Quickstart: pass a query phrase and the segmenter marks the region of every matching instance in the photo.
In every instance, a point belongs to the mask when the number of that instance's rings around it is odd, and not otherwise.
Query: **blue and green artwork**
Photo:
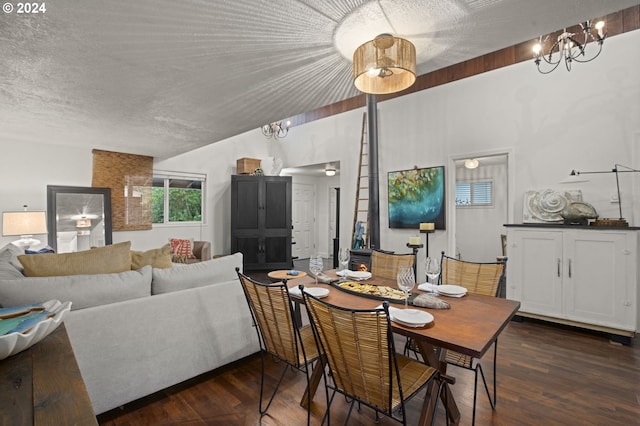
[[[410,228],[419,229],[420,223],[430,222],[435,224],[435,229],[445,229],[445,199],[444,166],[433,167],[392,172],[388,172],[389,228]]]

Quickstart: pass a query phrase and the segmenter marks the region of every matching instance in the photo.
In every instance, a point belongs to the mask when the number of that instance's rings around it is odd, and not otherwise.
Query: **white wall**
[[[406,243],[414,230],[388,229],[387,172],[409,168],[446,165],[449,157],[471,152],[513,149],[516,199],[510,201],[514,222],[522,222],[522,194],[529,189],[568,189],[557,185],[571,170],[606,170],[619,163],[640,169],[640,80],[636,77],[640,65],[640,30],[609,38],[599,58],[587,64],[576,64],[570,73],[560,68],[550,75],[539,75],[532,61],[515,65],[378,104],[379,143],[381,247],[407,253]],[[340,160],[341,166],[341,245],[349,245],[363,108],[291,128],[287,137],[278,141],[266,140],[258,129],[155,164],[158,169],[207,173],[206,227],[177,227],[114,234],[114,242],[132,239],[134,248],[144,249],[162,245],[169,236],[190,234],[212,242],[215,255],[230,250],[230,175],[234,173],[236,159],[244,157],[263,158],[270,156],[282,158],[287,167]],[[91,146],[85,150],[52,146],[56,141],[34,146],[17,145],[3,137],[0,125],[2,152],[0,210],[15,210],[27,203],[31,209],[46,209],[46,184],[91,186]],[[615,191],[614,175],[595,175],[591,181],[580,185],[585,201],[592,203],[603,217],[618,217],[617,205],[609,202],[609,195]],[[620,180],[625,216],[632,225],[640,225],[640,174],[622,174]],[[454,223],[448,215],[446,230],[430,236],[430,252],[449,251],[448,236]],[[14,238],[4,237],[6,243]]]

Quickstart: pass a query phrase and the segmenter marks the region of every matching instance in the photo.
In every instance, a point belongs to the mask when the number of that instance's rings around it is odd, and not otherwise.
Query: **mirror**
[[[56,186],[48,185],[47,190],[47,205],[48,237],[49,245],[58,253],[64,253],[88,250],[92,247],[106,246],[112,243],[111,209],[111,188],[76,187],[68,186]]]

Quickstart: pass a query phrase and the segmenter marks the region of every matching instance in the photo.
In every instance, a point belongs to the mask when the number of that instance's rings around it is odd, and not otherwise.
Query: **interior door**
[[[314,250],[315,240],[315,219],[315,190],[314,185],[308,184],[294,183],[292,188],[293,190],[293,209],[292,213],[294,245],[292,247],[293,256],[302,259],[310,257]]]

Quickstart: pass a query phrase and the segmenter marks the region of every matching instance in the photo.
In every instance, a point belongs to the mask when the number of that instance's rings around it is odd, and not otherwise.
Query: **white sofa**
[[[11,306],[44,301],[53,298],[72,301],[72,311],[68,313],[64,320],[73,349],[96,414],[102,413],[224,365],[259,351],[258,339],[243,292],[235,271],[236,266],[242,268],[242,254],[237,254],[188,265],[176,265],[168,269],[153,269],[147,266],[138,271],[131,271],[114,274],[37,278],[7,279],[0,274],[0,305]],[[124,295],[125,301],[105,297],[105,287],[110,294]],[[51,297],[56,290],[35,296],[46,287],[58,288],[56,297]],[[43,285],[48,282],[53,286]]]

